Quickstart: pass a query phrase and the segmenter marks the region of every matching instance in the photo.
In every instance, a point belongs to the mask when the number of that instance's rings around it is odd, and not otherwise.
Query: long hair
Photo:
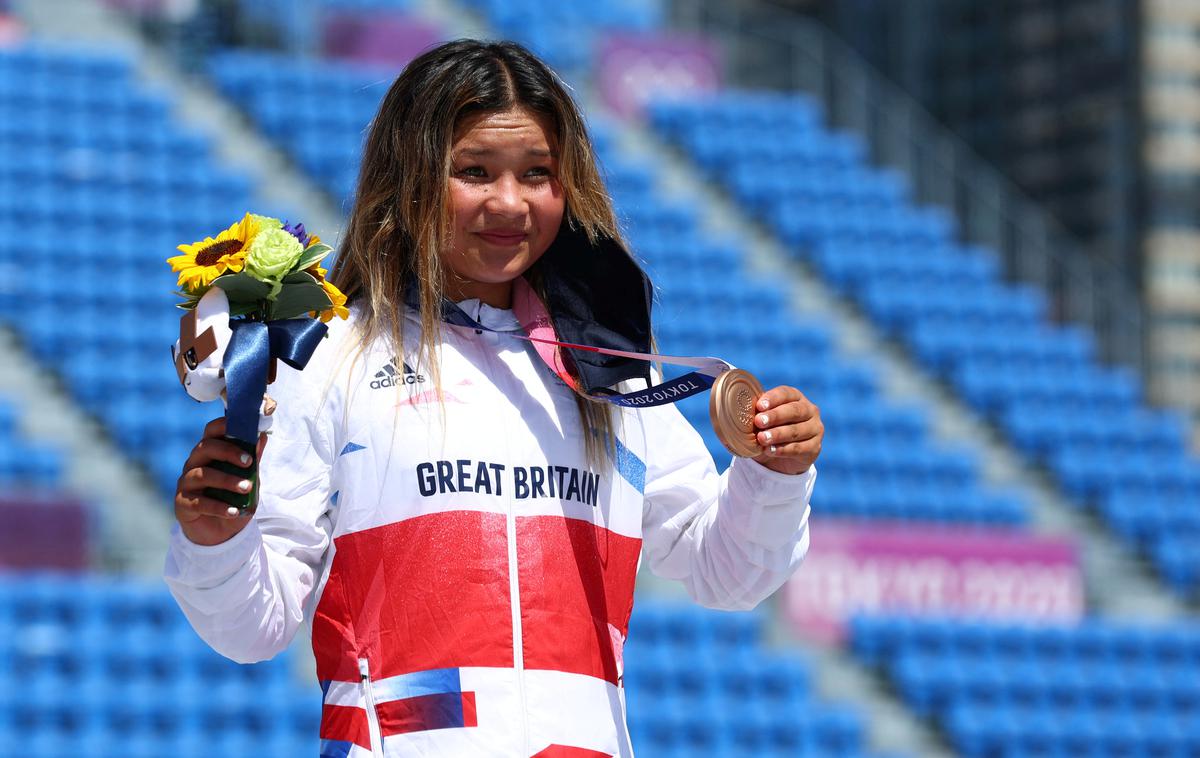
[[[361,308],[360,335],[363,346],[380,335],[390,337],[398,355],[403,351],[404,291],[415,283],[418,288],[421,333],[419,361],[427,367],[440,397],[441,387],[436,348],[441,338],[440,306],[444,292],[442,253],[450,246],[452,217],[448,199],[452,144],[467,119],[520,107],[543,119],[554,131],[549,136],[558,157],[558,175],[566,202],[563,223],[584,232],[593,243],[606,236],[624,245],[583,117],[561,81],[547,65],[517,43],[461,39],[440,45],[411,61],[388,90],[367,135],[353,207],[345,239],[330,280]],[[612,408],[579,395],[577,399],[589,459],[598,465],[615,438]]]

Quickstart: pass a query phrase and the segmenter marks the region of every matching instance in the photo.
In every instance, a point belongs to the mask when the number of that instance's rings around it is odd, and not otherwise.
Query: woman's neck
[[[451,276],[445,284],[445,295],[451,300],[457,302],[468,299],[478,299],[483,303],[495,308],[508,309],[512,308],[512,297],[513,285],[511,281],[493,283],[485,282],[471,281]]]

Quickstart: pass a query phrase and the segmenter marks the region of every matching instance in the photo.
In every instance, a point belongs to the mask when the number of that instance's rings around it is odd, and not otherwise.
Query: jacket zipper
[[[372,754],[378,758],[383,758],[384,754],[382,737],[379,722],[367,658],[358,658],[358,664],[363,692],[366,703],[366,711]]]
[[[521,712],[523,755],[528,755],[528,735],[526,695],[524,685],[523,635],[519,586],[517,539],[513,502],[510,497],[506,524],[509,566],[510,594],[513,630],[514,664],[518,696]]]
[[[527,698],[524,682],[523,637],[519,583],[519,571],[515,514],[515,503],[511,491],[507,500],[506,528],[513,641],[514,669],[520,714],[522,755],[530,755]],[[485,359],[505,369],[507,365],[498,357],[489,351],[484,349]],[[506,449],[509,460],[513,458],[512,444],[505,435]],[[497,335],[492,341],[493,345],[500,343]]]

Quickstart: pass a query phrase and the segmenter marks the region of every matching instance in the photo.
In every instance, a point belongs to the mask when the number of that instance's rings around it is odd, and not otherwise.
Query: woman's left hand
[[[820,453],[824,430],[818,407],[807,399],[798,389],[788,386],[778,386],[760,396],[755,406],[754,427],[758,430],[756,436],[763,453],[753,459],[761,464],[778,472],[789,474],[799,474],[805,472],[815,461]]]

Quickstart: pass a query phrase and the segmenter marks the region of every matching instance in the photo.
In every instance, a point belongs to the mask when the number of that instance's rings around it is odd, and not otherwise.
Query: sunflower
[[[243,269],[246,256],[246,249],[255,235],[276,220],[247,213],[244,218],[219,234],[215,239],[210,237],[196,243],[179,245],[177,249],[183,254],[166,259],[174,272],[179,272],[178,285],[188,292],[196,294],[206,289],[214,279],[229,271],[238,272]]]
[[[319,318],[326,323],[336,316],[343,319],[347,319],[349,315],[349,310],[346,306],[347,300],[347,296],[342,293],[335,286],[328,282],[323,282],[322,285],[332,304],[331,308],[319,313]]]
[[[345,319],[349,317],[349,311],[346,305],[348,298],[335,286],[324,279],[328,271],[316,263],[306,271],[313,275],[320,282],[325,293],[331,301],[331,308],[319,312],[315,311],[309,313],[314,317],[319,317],[321,321],[327,323],[336,316]]]

